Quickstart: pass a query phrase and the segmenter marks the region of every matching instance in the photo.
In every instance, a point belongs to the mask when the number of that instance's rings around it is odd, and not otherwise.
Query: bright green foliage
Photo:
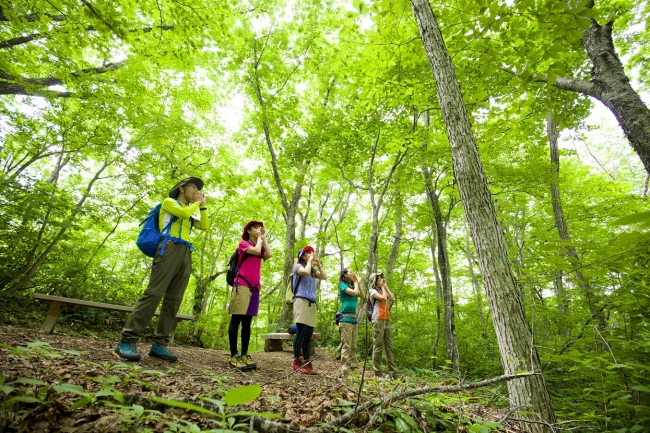
[[[229,292],[222,273],[247,221],[261,218],[270,234],[273,258],[263,264],[261,314],[253,323],[252,351],[262,348],[259,334],[275,329],[281,317],[288,208],[295,203],[295,250],[305,244],[321,245],[330,279],[320,285],[318,331],[325,345],[337,345],[338,333],[330,319],[339,306],[336,291],[339,269],[348,265],[364,277],[369,258],[385,270],[397,236],[397,253],[390,282],[398,301],[391,311],[398,365],[433,382],[445,368],[444,343],[432,258],[432,212],[426,196],[422,168],[430,169],[434,188],[447,215],[448,250],[455,297],[456,329],[463,375],[485,378],[503,371],[489,311],[484,301],[487,330],[480,323],[465,253],[463,211],[455,186],[449,147],[430,70],[408,2],[380,1],[327,2],[197,2],[155,1],[82,2],[0,1],[0,294],[24,303],[32,291],[133,306],[147,282],[150,261],[134,248],[137,225],[177,180],[192,174],[204,178],[211,221],[210,231],[194,234],[193,274],[180,311],[197,315],[197,323],[179,325],[176,342],[226,348]],[[583,129],[591,102],[550,86],[558,76],[589,79],[589,64],[580,41],[589,16],[601,23],[615,18],[615,37],[633,81],[646,88],[648,6],[645,2],[601,1],[591,10],[582,2],[458,0],[434,5],[462,89],[516,275],[560,419],[576,419],[597,431],[631,430],[648,424],[648,313],[647,200],[642,197],[644,175],[621,149],[620,137],[605,128]],[[571,241],[559,240],[550,200],[551,175],[545,124],[549,111],[565,135],[589,149],[601,165],[562,145],[559,187]],[[99,392],[90,393],[62,384],[61,392],[74,392],[77,406],[120,402],[111,391],[117,381],[151,387],[134,365],[108,365]],[[116,338],[125,317],[89,309],[82,314],[65,312],[58,323],[63,329],[92,334],[100,322],[107,337]],[[473,419],[460,420],[431,399],[419,403],[430,424],[446,430],[494,431],[500,426]],[[203,396],[218,408],[241,404],[257,394],[253,386],[227,394],[216,378],[218,392]],[[0,385],[5,398],[40,399],[44,384],[17,382]],[[396,407],[385,418],[396,431],[417,430],[407,409]],[[125,409],[124,425],[137,426],[154,414],[135,404]],[[55,349],[35,345],[11,350],[22,357],[58,356]],[[575,270],[580,269],[594,294],[590,298],[579,285]],[[176,420],[167,425],[171,431],[192,431],[195,426]],[[222,412],[215,418],[225,430],[236,428]],[[594,309],[604,312],[605,328],[590,318]],[[505,406],[500,389],[491,394],[491,405]],[[566,246],[574,246],[580,259],[567,259]],[[565,297],[558,297],[556,276],[561,275]],[[360,325],[360,357],[367,327]],[[294,203],[289,203],[297,185],[303,190]],[[368,247],[376,231],[377,248]],[[502,65],[521,77],[500,70]]]

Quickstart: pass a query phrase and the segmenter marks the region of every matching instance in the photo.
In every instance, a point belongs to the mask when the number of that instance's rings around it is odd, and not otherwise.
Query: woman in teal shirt
[[[343,376],[347,376],[352,369],[358,368],[356,352],[358,334],[357,319],[357,302],[362,293],[359,282],[358,276],[350,269],[346,268],[341,272],[339,288],[339,295],[341,302],[341,309],[340,311],[343,315],[339,323],[339,328],[342,342],[341,359],[341,372]]]

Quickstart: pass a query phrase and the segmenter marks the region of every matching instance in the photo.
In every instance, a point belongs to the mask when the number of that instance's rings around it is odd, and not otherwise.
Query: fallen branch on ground
[[[373,399],[356,407],[356,409],[336,418],[329,422],[318,427],[306,427],[294,426],[283,423],[272,421],[259,417],[253,417],[253,426],[260,431],[267,433],[293,432],[296,433],[322,433],[332,431],[354,419],[359,414],[376,406],[389,404],[401,400],[419,395],[437,392],[448,393],[458,392],[482,387],[502,382],[542,374],[535,372],[527,372],[525,373],[510,375],[504,375],[487,380],[460,385],[448,386],[429,386],[405,391],[401,393],[387,396],[382,399]]]

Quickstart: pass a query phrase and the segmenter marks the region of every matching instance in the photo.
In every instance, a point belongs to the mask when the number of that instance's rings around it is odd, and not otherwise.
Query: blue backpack
[[[142,227],[137,239],[136,244],[143,253],[149,257],[154,257],[158,246],[160,242],[163,238],[168,238],[172,223],[176,221],[179,218],[175,216],[172,217],[166,227],[161,232],[159,225],[160,210],[163,204],[159,204],[153,208],[145,219],[141,222],[139,226]],[[160,256],[163,256],[166,243],[164,241]]]
[[[180,238],[170,236],[171,225],[180,218],[176,216],[172,216],[169,222],[161,232],[159,225],[160,213],[162,206],[161,202],[151,210],[146,218],[140,223],[141,231],[135,243],[143,253],[148,256],[154,258],[158,245],[164,240],[160,254],[161,258],[164,254],[165,249],[168,239],[177,244],[182,244],[187,246],[194,253],[196,250],[191,243]],[[194,219],[190,217],[190,234],[194,225]],[[177,203],[182,206],[180,201],[176,199]],[[182,220],[181,222],[181,233],[182,231]]]

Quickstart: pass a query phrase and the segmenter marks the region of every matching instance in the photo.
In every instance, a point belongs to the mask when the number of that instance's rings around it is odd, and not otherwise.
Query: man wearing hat
[[[267,260],[273,255],[267,240],[267,234],[262,221],[249,221],[244,228],[238,250],[239,263],[237,275],[234,280],[229,308],[231,319],[228,332],[231,355],[228,361],[229,367],[241,370],[251,370],[257,367],[248,353],[251,331],[252,318],[258,315],[260,299],[261,281],[261,267],[262,259]],[[237,348],[237,339],[241,323],[241,356]]]
[[[161,229],[171,222],[172,217],[178,217],[171,224],[163,255],[161,257],[162,241],[159,245],[153,261],[149,284],[128,319],[123,329],[122,335],[115,352],[121,358],[131,361],[138,361],[141,357],[136,345],[141,334],[149,324],[161,300],[163,301],[160,315],[154,335],[154,341],[148,355],[170,361],[176,361],[178,357],[167,349],[173,324],[191,274],[192,253],[193,247],[188,241],[192,227],[204,230],[209,228],[208,212],[205,206],[206,197],[201,191],[204,181],[195,177],[189,177],[176,184],[162,203],[159,224]]]
[[[388,370],[391,375],[398,376],[397,369],[393,356],[393,344],[392,333],[390,325],[390,303],[395,303],[395,297],[389,289],[385,281],[384,274],[380,271],[371,274],[369,280],[370,287],[369,296],[373,306],[372,315],[373,341],[373,352],[372,356],[373,368],[376,377],[382,378],[385,375],[381,372],[382,352],[385,350]]]

